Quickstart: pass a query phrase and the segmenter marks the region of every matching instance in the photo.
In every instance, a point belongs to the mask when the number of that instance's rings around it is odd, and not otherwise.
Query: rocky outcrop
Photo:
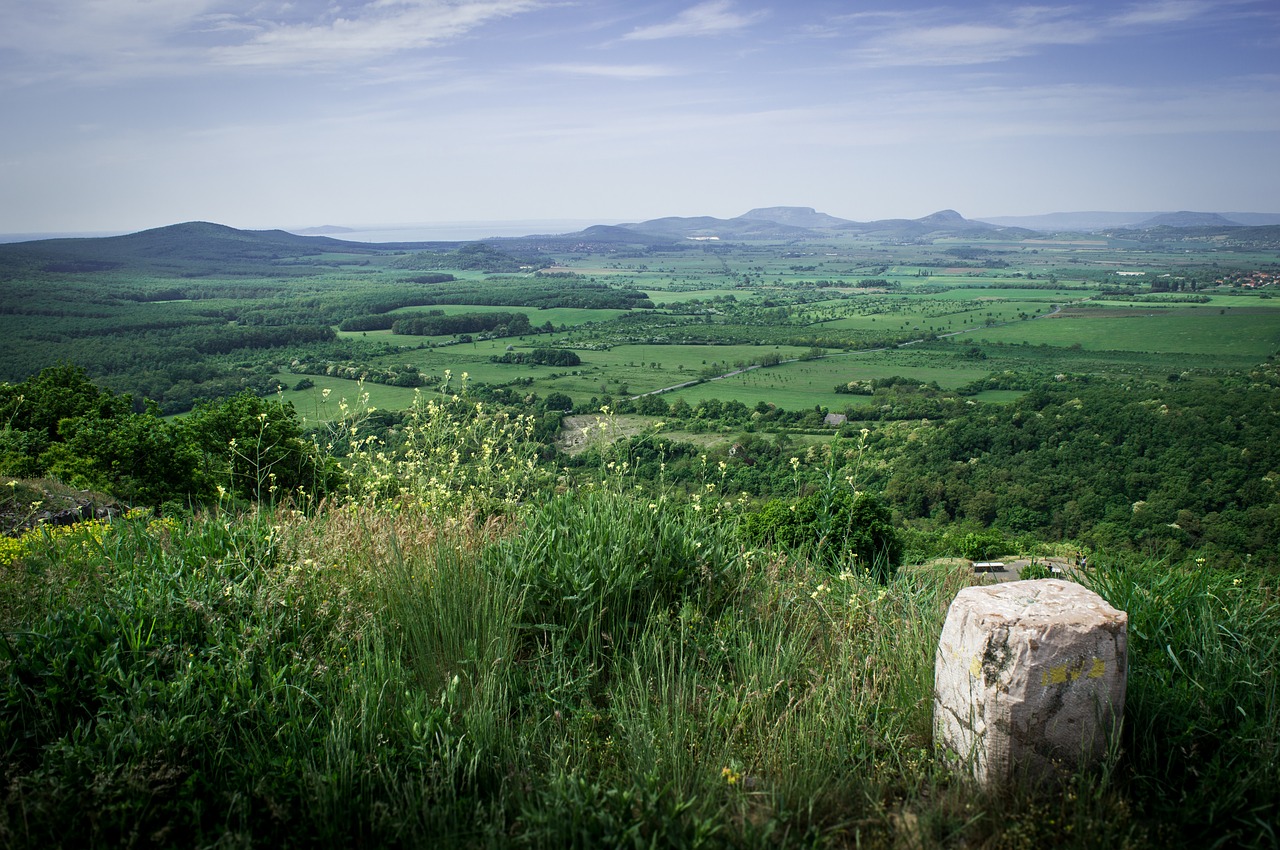
[[[89,490],[75,489],[50,480],[27,480],[3,478],[0,482],[0,533],[14,536],[39,525],[65,525],[93,519],[105,519],[123,514],[128,509],[109,495]]]

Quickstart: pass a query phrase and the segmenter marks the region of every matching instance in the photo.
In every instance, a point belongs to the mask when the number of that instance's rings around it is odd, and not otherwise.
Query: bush
[[[811,494],[793,504],[781,499],[771,500],[743,519],[743,533],[754,543],[781,547],[829,564],[855,559],[860,570],[869,571],[882,580],[887,580],[902,562],[903,547],[888,510],[879,500],[869,494],[855,495],[846,489]]]
[[[303,438],[300,424],[292,405],[260,397],[246,392],[221,401],[200,403],[181,426],[202,457],[202,472],[208,487],[220,487],[237,496],[258,500],[274,501],[302,490],[315,495],[322,495],[337,486],[341,476],[335,461],[320,454],[316,445]]]

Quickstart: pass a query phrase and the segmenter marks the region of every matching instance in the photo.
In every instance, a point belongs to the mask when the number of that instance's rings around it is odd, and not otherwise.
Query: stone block
[[[1118,730],[1123,714],[1126,684],[1127,614],[1114,608],[1095,593],[1075,583],[1055,578],[966,588],[957,595],[949,609],[935,658],[934,744],[990,791],[1005,788],[1016,782],[1045,780],[1098,760]]]

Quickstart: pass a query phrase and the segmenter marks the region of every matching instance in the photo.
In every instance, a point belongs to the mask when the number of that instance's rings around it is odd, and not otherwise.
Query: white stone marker
[[[992,791],[1008,787],[1014,782],[1052,779],[1060,765],[1068,771],[1101,758],[1123,715],[1126,683],[1127,614],[1114,608],[1095,593],[1075,583],[1055,578],[965,588],[950,606],[935,657],[934,744],[970,771],[979,784]]]

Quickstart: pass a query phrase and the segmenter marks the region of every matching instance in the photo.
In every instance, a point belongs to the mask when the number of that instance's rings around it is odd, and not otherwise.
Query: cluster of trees
[[[481,281],[461,280],[414,293],[411,298],[402,295],[399,306],[467,305],[544,308],[564,307],[590,309],[619,309],[652,308],[653,304],[645,292],[591,281],[526,278],[499,278]],[[370,314],[384,312],[372,309],[363,311]]]
[[[528,314],[508,312],[478,312],[447,315],[442,311],[435,310],[427,313],[398,317],[389,325],[394,334],[425,336],[473,334],[487,334],[497,337],[522,335],[533,331]]]
[[[434,381],[434,376],[424,376],[414,364],[401,364],[394,366],[371,367],[352,362],[339,362],[327,361],[305,362],[296,360],[288,367],[291,373],[301,375],[321,375],[359,381],[411,388],[424,386]],[[294,389],[307,388],[315,385],[309,381],[304,387],[295,386]]]
[[[500,356],[491,356],[491,362],[505,364],[546,365],[564,367],[577,366],[581,364],[581,358],[576,352],[564,349],[545,347],[539,347],[527,352],[516,352],[510,351]]]
[[[885,378],[877,378],[865,380],[856,380],[834,386],[834,391],[839,394],[872,395],[878,390],[900,387],[915,389],[930,389],[937,392],[942,390],[935,381],[922,385],[918,379],[909,378],[901,376],[892,376]]]
[[[218,402],[200,403],[189,417],[174,421],[162,419],[153,403],[137,411],[132,397],[97,388],[79,366],[53,366],[18,384],[0,384],[0,474],[23,478],[55,477],[73,486],[104,491],[131,503],[157,506],[167,503],[190,505],[228,496],[263,500],[303,490],[321,496],[339,481],[338,465],[305,437],[292,406],[246,392]]]
[[[1268,365],[1249,378],[1192,380],[1146,385],[1064,379],[1042,382],[1011,406],[970,408],[947,420],[916,431],[916,438],[895,449],[885,493],[904,518],[948,522],[959,519],[1049,538],[1090,540],[1099,546],[1147,545],[1214,549],[1276,563],[1280,555],[1280,499],[1277,492],[1280,447],[1273,438],[1280,402],[1275,386],[1276,367]]]

